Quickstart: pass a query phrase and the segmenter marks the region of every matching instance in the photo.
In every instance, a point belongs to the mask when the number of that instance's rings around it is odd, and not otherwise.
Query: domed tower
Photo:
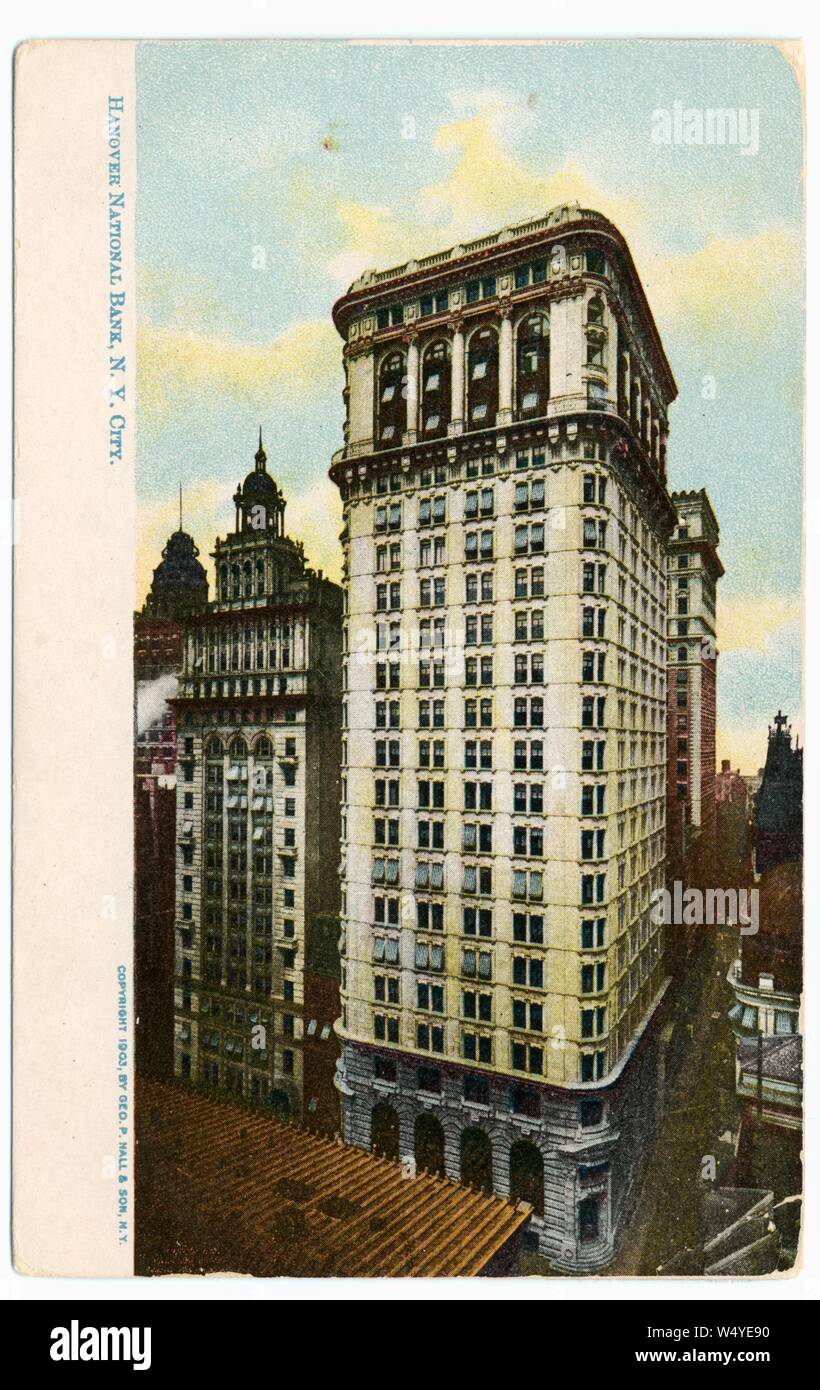
[[[258,604],[273,598],[279,599],[303,585],[306,565],[302,543],[291,540],[285,533],[285,498],[276,482],[267,470],[267,456],[263,446],[261,428],[253,469],[239,485],[232,499],[235,507],[235,529],[223,539],[218,538],[213,552],[217,579],[216,604],[236,606],[253,599]]]
[[[266,469],[267,457],[262,441],[262,434],[260,426],[258,447],[255,457],[255,467],[238,487],[233,499],[236,510],[236,532],[252,529],[253,531],[265,531],[277,538],[284,536],[284,526],[285,500],[276,483]]]
[[[208,580],[205,568],[198,558],[199,551],[192,537],[180,528],[170,536],[163,550],[160,564],[155,568],[150,590],[143,609],[143,616],[167,618],[179,621],[206,608],[208,603]]]

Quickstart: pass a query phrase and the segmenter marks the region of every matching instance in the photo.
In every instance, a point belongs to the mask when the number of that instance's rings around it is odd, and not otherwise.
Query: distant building
[[[667,588],[668,679],[667,744],[667,871],[670,879],[696,888],[713,885],[716,835],[716,680],[717,674],[716,607],[717,580],[725,573],[717,552],[720,530],[706,490],[672,493],[678,521],[667,546],[668,583]],[[673,929],[670,945],[682,948],[671,953],[681,967],[696,940],[696,930],[684,935],[680,927]]]
[[[762,875],[778,864],[802,855],[803,831],[802,827],[803,805],[803,750],[796,745],[792,748],[792,734],[785,715],[779,712],[769,730],[767,756],[757,797],[754,827],[754,869],[756,875]]]
[[[141,1074],[169,1077],[173,1071],[173,941],[176,796],[176,724],[170,698],[175,694],[181,661],[181,622],[197,607],[205,608],[208,597],[208,580],[193,539],[181,529],[169,537],[142,610],[134,617],[135,763],[134,811],[135,821],[135,1033],[136,1065]]]
[[[715,779],[715,796],[716,804],[720,805],[731,802],[742,805],[745,813],[750,795],[749,779],[740,774],[740,770],[732,770],[730,759],[722,759],[721,768]]]
[[[744,886],[752,880],[751,853],[750,798],[746,779],[736,770],[732,770],[730,760],[724,759],[715,780],[716,832],[715,884]]]
[[[323,1047],[330,1077],[336,1060],[329,1025],[339,1012],[320,983],[311,999],[306,960],[315,956],[314,934],[338,936],[341,719],[341,590],[307,565],[302,545],[285,535],[285,499],[269,473],[261,436],[253,468],[234,494],[235,530],[214,544],[217,597],[205,612],[193,613],[184,621],[182,671],[174,704],[178,733],[174,1071],[180,1077],[293,1117],[310,1119],[319,1084],[309,1073]],[[319,1035],[307,1066],[304,1035]]]
[[[206,570],[198,558],[199,552],[191,536],[181,529],[172,534],[163,550],[161,562],[154,570],[151,587],[144,606],[142,616],[148,618],[164,618],[179,622],[205,608],[208,602],[208,582]]]
[[[776,1203],[772,1190],[746,1187],[708,1187],[704,1184],[701,1193],[700,1238],[693,1247],[682,1250],[656,1270],[659,1277],[705,1276],[710,1277],[751,1277],[791,1269],[796,1262],[799,1237],[800,1201],[787,1199]]]
[[[736,1090],[741,1103],[741,1121],[737,1149],[738,1181],[770,1186],[779,1198],[801,1191],[802,1097],[802,1043],[800,1021],[803,972],[802,750],[792,748],[785,717],[779,713],[770,729],[766,764],[757,797],[753,831],[756,888],[758,892],[758,933],[740,936],[740,954],[728,977],[735,999],[729,1015],[736,1038]]]

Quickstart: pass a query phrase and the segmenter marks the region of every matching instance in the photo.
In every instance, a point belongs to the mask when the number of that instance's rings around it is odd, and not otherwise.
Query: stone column
[[[499,343],[499,406],[497,418],[497,425],[509,424],[512,420],[513,349],[513,334],[510,310],[507,306],[501,312]]]
[[[409,343],[407,354],[407,388],[406,407],[407,405],[405,443],[415,443],[418,431],[419,397],[419,352],[417,340],[413,337]]]
[[[461,326],[457,324],[453,333],[451,347],[451,411],[450,434],[459,434],[463,432],[463,420],[465,385],[464,335]]]

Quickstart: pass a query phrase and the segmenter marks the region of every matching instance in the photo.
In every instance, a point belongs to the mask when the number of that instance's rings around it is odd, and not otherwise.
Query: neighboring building
[[[135,1010],[135,1060],[138,1074],[166,1078],[173,1075],[173,1013],[175,837],[176,815],[175,777],[141,774],[136,777],[134,803],[135,831],[134,845],[135,881],[134,904]]]
[[[657,1270],[658,1277],[706,1276],[741,1277],[759,1276],[790,1269],[796,1263],[800,1218],[800,1200],[791,1199],[775,1202],[773,1192],[755,1188],[708,1188],[704,1183],[701,1195],[701,1237],[697,1244],[678,1253]]]
[[[802,855],[803,833],[802,827],[803,805],[803,750],[796,745],[793,749],[791,732],[786,716],[779,712],[769,729],[767,757],[756,801],[754,828],[754,875],[762,875],[777,865]]]
[[[181,661],[180,622],[195,609],[207,606],[208,582],[193,539],[181,529],[169,537],[142,610],[134,619],[135,731],[135,895],[135,1041],[137,1069],[144,1075],[169,1076],[173,1073],[173,993],[176,784],[176,725],[170,700],[175,693]]]
[[[676,518],[665,487],[668,408],[676,387],[625,240],[605,216],[575,206],[391,270],[365,273],[335,306],[334,321],[345,343],[346,440],[330,471],[343,496],[346,606],[343,789],[343,939],[340,1085],[345,1139],[532,1203],[539,1251],[560,1268],[594,1270],[609,1264],[634,1204],[656,1117],[658,1040],[666,979],[658,929],[650,918],[650,894],[664,883],[666,734],[666,543]]]
[[[752,883],[750,811],[752,805],[746,780],[739,772],[731,769],[730,759],[723,759],[715,784],[716,810],[716,828],[715,885],[746,887]]]
[[[787,1197],[802,1191],[802,1042],[800,1020],[803,972],[803,909],[802,750],[791,745],[791,734],[785,716],[779,712],[769,730],[767,757],[756,798],[752,834],[754,849],[754,878],[758,892],[759,932],[740,938],[740,954],[728,977],[736,1000],[729,1015],[737,1041],[736,1062],[736,1090],[741,1103],[741,1121],[737,1147],[738,1181],[771,1185],[776,1197]]]
[[[751,795],[749,783],[756,780],[755,796],[759,787],[759,780],[745,777],[738,770],[732,770],[730,759],[722,759],[721,768],[715,779],[715,794],[716,806],[731,804],[741,805],[745,816]],[[759,777],[762,781],[762,769]]]
[[[668,845],[669,873],[693,887],[712,884],[716,825],[716,585],[724,570],[717,553],[719,528],[706,490],[672,493],[678,523],[668,544],[668,634],[669,650],[667,771]]]
[[[315,1017],[305,993],[305,963],[315,925],[338,916],[339,774],[341,733],[341,591],[307,565],[302,546],[285,535],[285,501],[268,471],[261,436],[254,467],[235,493],[236,529],[215,543],[216,601],[184,625],[182,673],[175,707],[178,736],[175,1029],[175,1074],[295,1117],[302,1117],[304,1104],[303,1019]]]
[[[803,914],[802,857],[782,863],[766,871],[759,880],[758,932],[740,938],[740,956],[728,974],[735,1000],[729,1015],[736,1038],[736,1090],[741,1103],[741,1120],[737,1148],[738,1182],[771,1185],[778,1199],[801,1191],[802,1097],[802,1039],[800,1031]]]
[[[137,1087],[135,1217],[136,1230],[135,1273],[142,1275],[239,1272],[261,1277],[339,1278],[492,1276],[514,1273],[532,1209],[523,1202],[513,1204],[425,1173],[411,1178],[404,1167],[237,1105],[177,1085],[140,1080]]]
[[[198,559],[199,551],[191,536],[182,529],[182,519],[180,515],[180,528],[172,534],[163,550],[160,564],[155,568],[150,591],[146,599],[142,615],[147,618],[163,618],[180,622],[186,617],[200,612],[208,604],[208,581],[205,568]]]

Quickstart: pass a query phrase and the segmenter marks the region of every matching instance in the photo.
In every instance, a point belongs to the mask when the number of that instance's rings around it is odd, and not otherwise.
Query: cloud
[[[732,337],[740,336],[759,347],[765,341],[778,317],[782,314],[786,297],[791,308],[802,283],[802,253],[798,236],[781,229],[772,229],[743,238],[708,238],[702,246],[687,254],[657,257],[648,261],[644,278],[648,297],[659,322],[681,328],[696,342],[723,335],[729,327]]]
[[[625,236],[661,332],[680,329],[694,345],[731,336],[733,344],[742,337],[744,354],[761,352],[786,304],[792,308],[802,289],[802,252],[798,235],[777,227],[742,238],[716,237],[703,230],[704,242],[687,253],[669,253],[659,249],[668,230],[660,211],[605,185],[585,170],[582,155],[568,155],[560,167],[548,173],[531,166],[512,149],[512,140],[530,125],[534,116],[525,98],[490,90],[450,94],[456,117],[440,126],[433,136],[433,152],[450,164],[443,177],[421,189],[413,203],[400,209],[336,199],[327,209],[335,226],[329,237],[338,249],[326,258],[326,270],[342,291],[366,268],[383,269],[539,215],[558,204],[576,202],[606,214]]]
[[[577,201],[605,212],[633,239],[643,239],[643,216],[639,203],[605,192],[573,161],[546,175],[522,162],[510,149],[510,137],[526,129],[534,118],[525,98],[494,91],[459,92],[450,95],[457,118],[440,126],[433,136],[433,151],[451,164],[443,178],[421,189],[411,207],[400,209],[336,199],[329,209],[336,223],[333,239],[336,243],[341,229],[342,247],[325,262],[329,273],[342,290],[366,268],[384,268],[541,214],[560,203]]]
[[[801,617],[801,602],[798,596],[769,595],[765,597],[731,597],[719,600],[717,614],[717,640],[719,652],[723,654],[741,651],[764,653],[771,651],[774,642],[793,626],[798,630]]]
[[[229,342],[194,331],[143,324],[138,331],[138,383],[140,423],[157,427],[167,423],[177,409],[180,398],[202,391],[238,400],[252,408],[262,403],[294,404],[326,388],[342,371],[338,339],[331,322],[307,321],[291,325],[265,344]]]

